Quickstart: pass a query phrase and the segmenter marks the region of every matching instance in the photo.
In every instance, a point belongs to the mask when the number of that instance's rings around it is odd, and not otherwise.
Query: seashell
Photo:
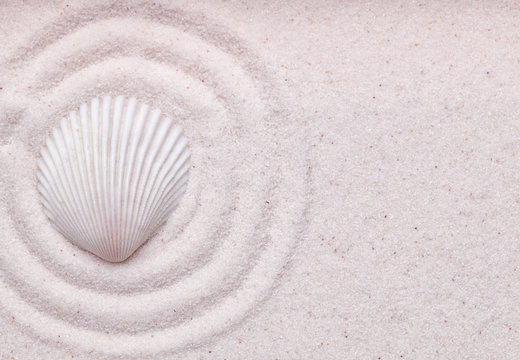
[[[135,97],[126,101],[121,95],[113,101],[108,96],[103,98],[102,104],[97,98],[92,100],[90,108],[84,103],[79,110],[79,115],[73,111],[68,118],[63,118],[59,129],[55,128],[41,151],[41,158],[38,162],[38,184],[44,212],[55,228],[74,244],[108,261],[115,262],[123,261],[157,231],[177,206],[186,189],[190,164],[190,149],[180,127],[167,117],[162,117],[159,110],[149,111],[147,104],[138,106]]]

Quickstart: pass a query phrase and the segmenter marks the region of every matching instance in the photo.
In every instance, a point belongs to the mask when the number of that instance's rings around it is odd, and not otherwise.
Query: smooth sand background
[[[273,3],[228,1],[195,3],[176,2],[167,6],[206,17],[242,42],[262,64],[261,80],[274,89],[273,97],[286,107],[287,119],[306,134],[295,135],[292,148],[303,155],[309,170],[304,187],[282,188],[307,207],[293,225],[274,224],[275,230],[293,239],[287,260],[274,277],[272,288],[241,318],[194,343],[181,343],[176,349],[156,354],[142,350],[139,358],[240,359],[515,359],[520,349],[520,225],[520,122],[520,5],[512,1],[455,2],[337,1]],[[24,51],[18,51],[43,28],[92,5],[96,2],[31,2],[23,5],[4,1],[0,9],[0,116],[4,152],[14,150],[13,139],[24,142],[25,129],[16,126],[14,104],[17,96],[12,87],[17,77],[31,85],[31,75],[13,72],[24,60]],[[81,348],[73,335],[60,337],[36,331],[13,314],[17,306],[39,307],[33,302],[8,300],[19,284],[4,280],[0,289],[0,354],[2,359],[112,358],[108,350]],[[15,247],[19,239],[10,236],[8,213],[10,206],[2,196],[2,248]],[[273,134],[273,143],[291,140],[289,130]],[[8,279],[12,270],[3,260],[1,277]],[[33,179],[18,178],[21,187],[31,189]],[[301,166],[281,156],[283,167]],[[48,307],[37,311],[59,319]],[[141,7],[130,4],[136,19]],[[28,151],[27,162],[32,164],[36,155]],[[141,252],[153,255],[153,244]],[[96,319],[93,331],[102,332]],[[106,333],[106,341],[112,341],[115,335]],[[19,158],[12,166],[24,166]],[[38,66],[45,68],[45,57]],[[295,171],[293,177],[306,175]]]

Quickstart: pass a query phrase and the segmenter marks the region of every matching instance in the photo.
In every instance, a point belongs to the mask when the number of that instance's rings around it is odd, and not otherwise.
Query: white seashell
[[[80,107],[79,116],[71,111],[69,118],[61,119],[61,129],[54,129],[52,135],[46,139],[46,147],[42,148],[37,177],[44,211],[56,229],[74,244],[99,256],[107,261],[118,262],[125,260],[161,226],[176,207],[185,190],[190,166],[190,153],[187,140],[182,134],[182,129],[166,117],[160,118],[160,110],[149,111],[148,105],[140,105],[138,110],[135,98],[129,99],[125,107],[125,99],[120,96],[112,102],[110,97],[105,97],[100,105],[99,99],[93,99],[90,108],[85,104]]]

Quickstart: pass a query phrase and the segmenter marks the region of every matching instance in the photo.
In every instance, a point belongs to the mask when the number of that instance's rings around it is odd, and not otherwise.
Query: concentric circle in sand
[[[0,160],[5,169],[1,188],[9,204],[0,213],[17,235],[0,255],[0,268],[5,289],[0,303],[33,336],[83,351],[116,356],[136,356],[172,352],[199,344],[239,323],[270,295],[292,251],[307,203],[307,155],[294,150],[294,144],[304,141],[304,130],[294,128],[292,139],[281,139],[278,133],[281,126],[287,133],[287,106],[279,95],[283,90],[245,40],[235,37],[222,25],[213,23],[203,15],[143,4],[135,7],[93,7],[75,11],[35,33],[29,44],[23,44],[11,55],[6,67],[20,75],[4,88],[0,116],[6,117]],[[161,232],[143,246],[127,261],[121,264],[107,263],[69,243],[52,228],[41,211],[36,188],[36,161],[45,137],[66,113],[94,97],[108,94],[132,96],[162,110],[184,128],[192,150],[192,165],[188,188],[180,205]]]

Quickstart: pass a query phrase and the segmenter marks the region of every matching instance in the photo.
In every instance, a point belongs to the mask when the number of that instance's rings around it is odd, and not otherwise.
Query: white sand
[[[514,2],[404,3],[384,1],[271,4],[238,1],[197,3],[122,2],[112,5],[91,1],[3,4],[0,8],[0,161],[0,355],[1,359],[409,359],[516,358],[520,348],[520,225],[520,127],[518,121],[520,113],[520,6]],[[123,264],[109,264],[69,243],[52,228],[42,212],[36,189],[36,161],[45,138],[66,112],[93,98],[104,94],[134,96],[173,117],[184,128],[193,152],[189,186],[181,204],[163,229]]]

